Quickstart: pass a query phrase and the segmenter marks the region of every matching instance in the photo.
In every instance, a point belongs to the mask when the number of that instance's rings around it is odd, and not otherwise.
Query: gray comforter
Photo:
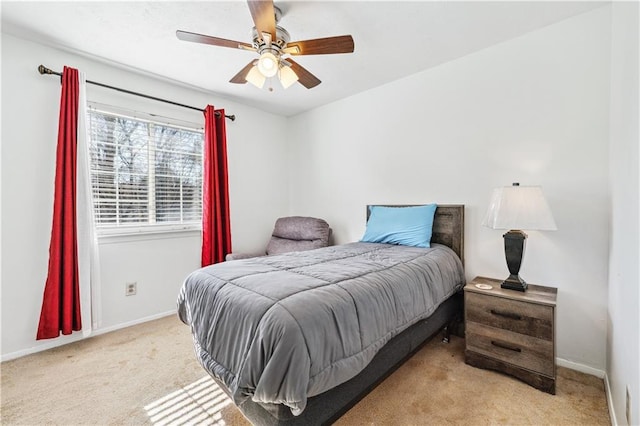
[[[307,398],[321,393],[350,379],[362,370],[387,341],[414,323],[428,316],[445,300],[463,286],[464,278],[461,262],[452,250],[442,245],[435,245],[429,249],[370,243],[352,243],[315,250],[220,263],[197,270],[186,279],[178,297],[178,313],[181,320],[191,326],[197,357],[206,371],[225,385],[229,394],[239,406],[247,397],[256,402],[286,404],[296,416],[305,409]]]

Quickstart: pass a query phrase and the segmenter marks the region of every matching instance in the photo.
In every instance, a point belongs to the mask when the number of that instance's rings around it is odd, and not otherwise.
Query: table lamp
[[[494,229],[505,229],[510,230],[503,235],[506,260],[510,275],[501,285],[502,288],[525,291],[528,284],[519,276],[519,272],[524,252],[527,235],[521,230],[558,230],[550,209],[545,199],[540,186],[520,186],[518,182],[513,185],[494,189],[488,211],[481,225]]]

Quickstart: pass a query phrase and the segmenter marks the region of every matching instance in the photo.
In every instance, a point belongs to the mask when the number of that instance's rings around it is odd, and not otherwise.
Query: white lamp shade
[[[263,87],[266,80],[266,77],[258,70],[257,66],[253,66],[247,74],[245,78],[247,82],[248,82],[261,89]]]
[[[558,230],[550,209],[543,194],[540,186],[524,186],[514,185],[494,189],[489,207],[482,225],[494,229],[525,230]]]
[[[286,89],[296,82],[297,82],[299,78],[295,72],[291,68],[287,66],[282,66],[280,69],[280,73],[279,78],[282,85],[284,89]]]

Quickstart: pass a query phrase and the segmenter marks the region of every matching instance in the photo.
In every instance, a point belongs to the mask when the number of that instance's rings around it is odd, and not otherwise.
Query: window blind
[[[99,228],[147,227],[162,225],[188,225],[192,227],[200,227],[202,207],[203,131],[191,129],[90,109],[90,159],[95,221]]]

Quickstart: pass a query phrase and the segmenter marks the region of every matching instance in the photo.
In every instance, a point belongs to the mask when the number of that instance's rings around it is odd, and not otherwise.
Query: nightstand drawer
[[[473,322],[531,336],[553,342],[553,326],[554,314],[553,307],[549,306],[508,299],[477,293],[465,292],[466,321]]]
[[[494,359],[500,360],[507,363],[555,378],[555,366],[553,341],[540,339],[526,335],[473,322],[467,319],[466,326],[466,351],[473,351]]]

